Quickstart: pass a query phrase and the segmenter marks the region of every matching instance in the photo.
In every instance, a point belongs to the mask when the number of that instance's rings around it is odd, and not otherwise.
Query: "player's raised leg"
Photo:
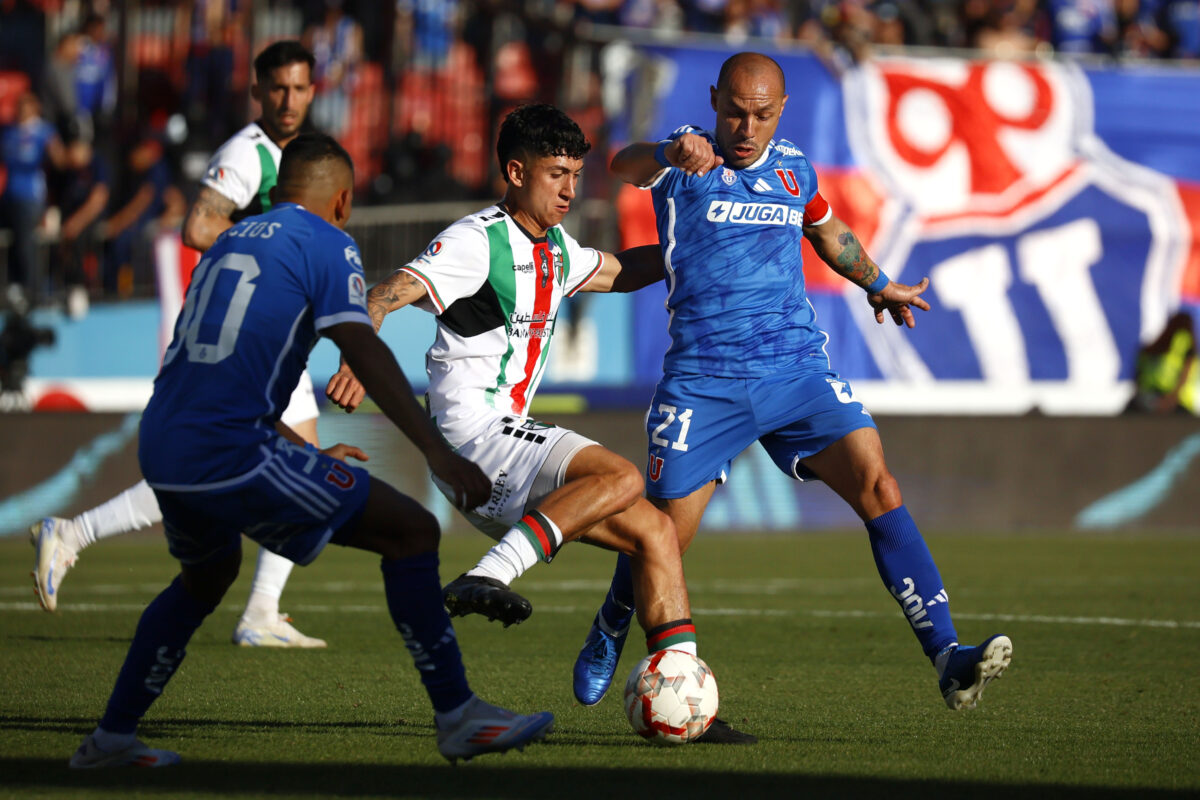
[[[948,707],[954,710],[974,707],[988,682],[1001,676],[1011,660],[1012,642],[1005,636],[993,636],[977,647],[960,647],[950,612],[948,594],[932,556],[916,524],[902,501],[899,485],[886,466],[881,441],[874,427],[863,427],[848,434],[802,462],[845,500],[865,522],[877,568],[885,586],[899,605],[925,653],[937,670],[940,690]]]
[[[499,540],[472,569],[445,587],[444,600],[453,617],[474,613],[502,621],[506,626],[527,619],[533,609],[527,600],[509,588],[511,583],[539,561],[550,562],[564,542],[579,538],[593,525],[632,506],[641,496],[642,480],[636,468],[625,459],[571,430],[548,428],[544,434],[546,444],[536,445],[501,434],[497,436],[493,430],[470,455],[478,460],[489,474],[503,475],[507,484],[519,483],[519,489],[506,485],[514,512],[502,507],[490,517],[474,512],[467,515],[472,522]],[[500,519],[511,520],[522,514],[508,530]]]
[[[146,528],[161,521],[162,516],[152,489],[142,481],[107,501],[70,519],[46,517],[33,524],[30,529],[32,543],[35,549],[35,565],[32,574],[39,602],[46,611],[54,611],[57,606],[59,588],[69,569],[74,566],[81,551],[101,539]]]

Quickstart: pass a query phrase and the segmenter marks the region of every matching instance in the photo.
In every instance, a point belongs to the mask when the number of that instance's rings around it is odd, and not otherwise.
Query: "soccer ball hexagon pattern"
[[[636,665],[626,683],[624,697],[626,714],[635,732],[654,743],[662,745],[683,744],[698,737],[708,729],[718,710],[718,689],[714,674],[705,662],[696,656],[677,650],[664,650],[649,655]]]

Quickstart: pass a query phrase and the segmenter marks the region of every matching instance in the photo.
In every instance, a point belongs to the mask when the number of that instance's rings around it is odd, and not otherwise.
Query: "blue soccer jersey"
[[[140,428],[139,456],[144,476],[154,488],[179,490],[211,488],[256,470],[270,454],[267,445],[322,329],[344,322],[371,323],[366,311],[366,288],[358,249],[350,236],[298,205],[285,202],[263,215],[246,218],[226,231],[208,251],[196,269]]]
[[[830,368],[824,346],[828,337],[816,326],[815,313],[806,296],[801,254],[804,225],[824,222],[829,208],[817,195],[817,177],[803,153],[789,141],[772,141],[755,164],[739,170],[719,166],[702,176],[688,175],[676,167],[663,170],[651,186],[659,236],[667,268],[670,347],[663,363],[666,372],[752,378],[804,367],[823,370]],[[704,136],[717,148],[713,134],[687,126],[672,133],[672,140],[686,132]],[[806,207],[820,218],[805,220]]]

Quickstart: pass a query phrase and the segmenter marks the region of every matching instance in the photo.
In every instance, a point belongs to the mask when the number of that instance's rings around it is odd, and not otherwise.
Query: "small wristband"
[[[864,288],[868,294],[877,294],[883,291],[890,282],[890,279],[881,269],[878,276],[874,282]]]
[[[672,143],[669,141],[660,141],[654,151],[654,160],[663,167],[668,168],[672,166],[665,155],[666,148]]]

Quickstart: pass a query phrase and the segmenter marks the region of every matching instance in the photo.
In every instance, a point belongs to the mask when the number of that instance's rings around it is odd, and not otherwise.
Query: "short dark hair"
[[[312,132],[301,134],[291,141],[283,150],[278,172],[277,183],[283,190],[304,183],[307,175],[316,173],[313,167],[320,162],[332,160],[343,162],[353,178],[354,169],[352,158],[344,148],[331,136],[321,133]]]
[[[529,104],[520,106],[507,115],[500,128],[497,143],[497,154],[501,171],[507,181],[506,165],[510,159],[534,156],[564,156],[574,159],[582,159],[592,147],[575,121],[555,106],[547,104]]]
[[[263,83],[269,78],[272,71],[293,63],[307,63],[311,74],[315,64],[315,59],[312,53],[297,40],[281,40],[270,45],[260,52],[254,60],[255,75],[259,83]]]

